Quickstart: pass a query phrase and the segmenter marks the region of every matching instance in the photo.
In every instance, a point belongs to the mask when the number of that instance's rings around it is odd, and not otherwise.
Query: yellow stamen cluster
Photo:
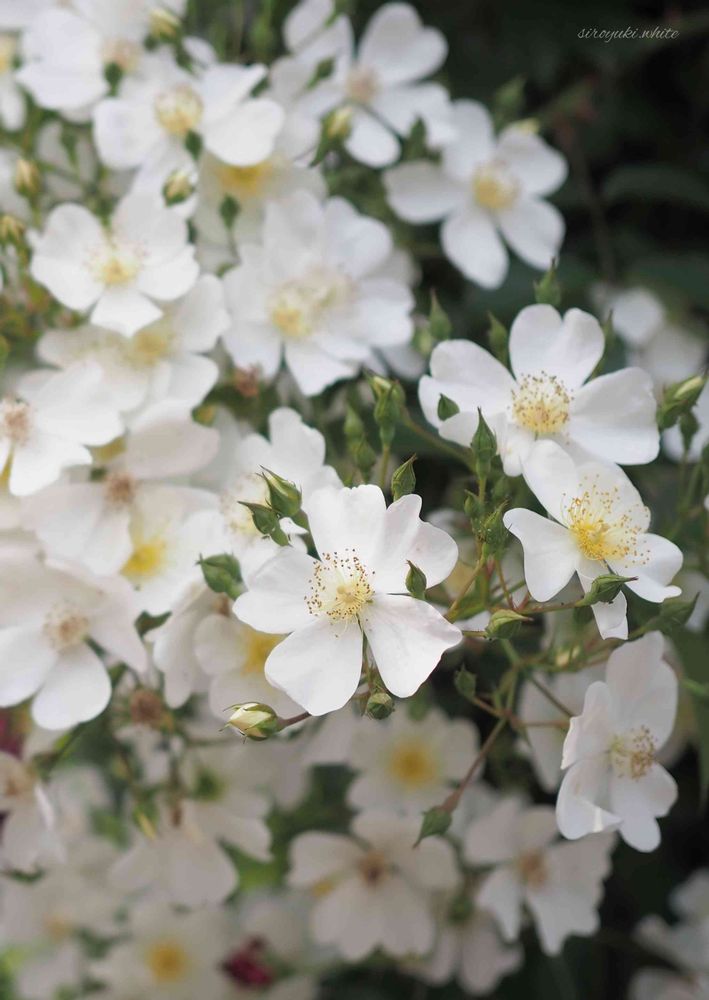
[[[407,788],[414,789],[430,784],[438,778],[438,769],[437,764],[428,747],[417,741],[402,741],[395,746],[389,760],[389,771],[394,779]]]
[[[545,884],[549,878],[549,874],[545,859],[541,852],[531,852],[518,858],[516,865],[519,875],[523,882],[531,888],[539,888]]]
[[[350,70],[345,83],[345,91],[349,99],[359,104],[367,104],[371,102],[379,90],[379,81],[376,73],[372,68],[355,66]]]
[[[554,434],[560,431],[568,421],[571,397],[563,383],[557,376],[542,372],[537,375],[526,375],[522,377],[513,395],[512,411],[516,423],[538,435]]]
[[[175,333],[168,319],[164,317],[154,323],[137,332],[131,339],[126,342],[125,353],[127,360],[135,366],[141,368],[151,368],[170,354],[175,338]]]
[[[203,111],[203,103],[201,97],[188,84],[182,84],[158,94],[155,99],[154,106],[155,115],[159,123],[168,133],[179,138],[183,138],[197,127],[202,117]]]
[[[354,551],[348,549],[341,553],[324,553],[320,562],[316,563],[311,583],[310,593],[306,598],[306,606],[312,615],[326,614],[332,621],[348,622],[357,619],[363,608],[373,600],[374,593],[370,580],[370,575]]]
[[[238,202],[261,196],[276,170],[277,165],[274,159],[267,159],[252,166],[238,167],[218,162],[215,167],[216,178],[219,185],[223,190],[235,197]]]
[[[150,538],[134,537],[134,547],[131,555],[122,568],[120,572],[133,582],[137,584],[158,574],[164,565],[168,549],[166,540],[160,536],[155,536]]]
[[[643,530],[633,512],[627,509],[619,509],[619,492],[617,487],[601,491],[593,480],[581,494],[565,501],[563,521],[572,533],[581,552],[590,560],[604,562],[621,559],[641,563],[647,560],[642,538]]]
[[[644,776],[654,764],[657,747],[655,739],[649,729],[644,725],[622,736],[617,736],[611,744],[610,755],[611,764],[617,777],[627,777],[636,780]]]
[[[389,873],[390,867],[386,859],[381,852],[374,850],[369,850],[359,861],[357,867],[362,880],[369,886],[373,887],[380,883]]]
[[[137,485],[133,477],[124,472],[113,472],[108,475],[104,481],[105,495],[108,505],[114,508],[118,508],[125,507],[131,504],[135,497]]]
[[[156,983],[164,984],[177,982],[184,978],[188,971],[190,963],[189,958],[180,942],[169,940],[154,942],[147,950],[146,963],[153,979]]]
[[[142,256],[138,248],[109,241],[96,255],[91,268],[97,280],[106,286],[110,287],[128,284],[133,281],[141,268]]]
[[[68,603],[61,603],[52,608],[45,618],[43,629],[45,635],[54,649],[60,652],[77,645],[84,641],[87,635],[89,624],[87,617],[76,607]]]
[[[290,280],[278,288],[270,302],[269,315],[272,322],[286,338],[303,339],[313,334],[327,309],[346,304],[351,294],[351,283],[344,275],[317,268],[300,278]]]
[[[517,199],[519,188],[517,181],[511,176],[503,165],[493,161],[493,162],[482,165],[475,171],[472,182],[473,195],[476,201],[481,207],[493,212],[497,212],[509,207]]]

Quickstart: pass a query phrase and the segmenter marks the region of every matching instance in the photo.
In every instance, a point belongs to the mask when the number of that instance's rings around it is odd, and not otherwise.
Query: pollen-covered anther
[[[518,197],[519,187],[517,182],[504,165],[493,161],[482,165],[476,170],[472,180],[472,189],[475,200],[481,207],[493,211],[500,211],[511,206]]]
[[[616,776],[638,779],[644,776],[654,764],[657,747],[656,741],[647,726],[642,726],[622,736],[617,736],[612,743],[610,750],[611,763]]]
[[[364,607],[371,602],[374,592],[371,582],[371,575],[355,553],[349,549],[341,553],[324,553],[321,561],[316,564],[311,582],[310,594],[306,598],[306,605],[312,615],[326,614],[333,621],[347,622],[358,618]]]
[[[557,376],[543,372],[538,375],[526,375],[522,377],[514,394],[512,408],[515,421],[532,432],[539,435],[559,433],[568,421],[571,397],[563,383]]]
[[[142,261],[140,252],[137,247],[120,245],[116,242],[111,242],[99,250],[92,262],[92,270],[97,280],[107,286],[115,286],[128,284],[133,281],[140,270]]]
[[[565,502],[564,520],[582,553],[590,560],[604,562],[621,559],[631,560],[638,565],[648,560],[642,541],[643,529],[634,511],[619,508],[619,494],[617,488],[601,491],[593,481],[582,493]]]
[[[347,277],[335,271],[317,268],[300,278],[293,279],[280,286],[271,299],[269,311],[271,321],[287,338],[304,339],[314,333],[322,316],[326,310],[346,303],[350,295],[351,287]]]
[[[29,436],[30,426],[30,408],[28,404],[20,400],[5,399],[0,404],[0,436],[10,440],[14,444],[24,444]]]
[[[345,83],[345,91],[350,100],[360,104],[366,104],[372,101],[379,89],[379,81],[376,73],[372,68],[355,66],[350,70]]]
[[[88,632],[89,622],[86,616],[76,607],[68,603],[61,603],[52,608],[45,618],[43,630],[53,648],[58,651],[62,651],[77,645],[84,641]]]
[[[545,884],[548,879],[549,875],[544,857],[541,852],[535,851],[521,856],[517,861],[516,867],[523,882],[528,886],[532,888],[538,888]]]
[[[135,479],[126,472],[112,472],[106,477],[105,484],[105,494],[108,504],[113,507],[124,507],[130,505],[135,497],[137,486]]]
[[[202,118],[203,104],[201,97],[188,84],[182,84],[158,94],[155,99],[154,108],[156,117],[161,126],[170,134],[179,137],[183,137],[196,128]]]
[[[361,877],[366,884],[370,886],[374,886],[378,884],[385,878],[389,871],[389,865],[386,859],[381,852],[374,850],[369,850],[359,861],[357,866]]]

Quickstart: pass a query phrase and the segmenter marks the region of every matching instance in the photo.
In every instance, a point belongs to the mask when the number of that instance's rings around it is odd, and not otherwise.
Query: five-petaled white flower
[[[677,789],[675,781],[656,760],[656,755],[671,734],[677,709],[678,685],[676,674],[663,659],[663,637],[655,632],[613,650],[607,664],[605,681],[594,682],[587,691],[581,716],[572,718],[563,749],[562,768],[567,769],[557,798],[557,821],[562,835],[573,839],[605,829],[616,829],[627,843],[641,851],[653,851],[661,841],[657,817],[666,815],[676,799]]]
[[[32,276],[47,288],[64,305],[81,312],[91,309],[90,322],[129,336],[163,316],[162,303],[174,300],[188,292],[198,278],[199,268],[194,258],[194,247],[188,242],[187,225],[181,217],[152,196],[133,194],[125,197],[117,206],[108,225],[104,226],[89,210],[77,204],[61,204],[50,212],[44,231],[35,242],[31,266]]]
[[[468,447],[477,426],[478,407],[496,434],[498,449],[507,475],[518,475],[536,440],[550,438],[579,458],[592,457],[621,464],[642,464],[654,460],[660,448],[655,416],[656,406],[650,377],[639,368],[623,369],[588,381],[604,352],[604,335],[597,321],[590,315],[574,308],[561,317],[551,306],[540,304],[523,309],[512,324],[509,341],[511,373],[478,344],[464,340],[445,341],[435,348],[431,357],[431,376],[422,377],[419,390],[422,407],[429,421],[438,427],[442,437]],[[460,412],[441,421],[436,411],[442,393],[458,405]]]
[[[305,508],[318,559],[290,547],[284,548],[247,581],[250,589],[235,601],[235,614],[243,621],[260,631],[291,634],[271,652],[266,662],[266,678],[315,716],[341,708],[357,690],[363,665],[364,639],[387,688],[400,698],[412,695],[435,668],[443,652],[460,640],[460,630],[446,621],[430,604],[406,594],[409,561],[422,570],[430,587],[446,578],[457,558],[457,545],[446,533],[419,519],[421,500],[412,493],[387,508],[383,492],[373,484],[347,489],[322,489],[313,494]]]
[[[544,441],[536,445],[524,468],[525,477],[530,487],[549,514],[549,519],[524,508],[515,508],[504,515],[505,526],[521,541],[524,552],[524,574],[530,593],[537,601],[547,601],[555,595],[576,575],[587,592],[596,578],[609,572],[632,578],[626,585],[643,599],[659,603],[680,593],[679,588],[669,584],[682,565],[682,551],[672,542],[648,531],[650,515],[638,492],[620,468],[596,462],[577,464],[553,441]],[[592,609],[602,637],[627,638],[626,600],[622,592],[610,603],[594,603]]]
[[[428,223],[444,219],[441,236],[444,252],[467,278],[486,288],[498,288],[503,282],[508,270],[508,255],[500,235],[527,264],[540,269],[546,269],[558,252],[564,235],[564,222],[557,209],[543,199],[562,185],[567,171],[565,159],[523,123],[509,125],[496,139],[490,114],[482,105],[472,101],[462,100],[454,103],[454,122],[458,136],[443,147],[440,166],[427,161],[402,164],[387,172],[385,181],[389,203],[400,217],[411,223]]]

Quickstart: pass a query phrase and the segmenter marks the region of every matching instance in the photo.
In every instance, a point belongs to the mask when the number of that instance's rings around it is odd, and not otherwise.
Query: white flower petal
[[[445,253],[467,278],[488,289],[500,287],[505,278],[508,267],[508,256],[494,223],[485,211],[471,204],[465,209],[452,215],[444,222],[441,233],[441,240]]]

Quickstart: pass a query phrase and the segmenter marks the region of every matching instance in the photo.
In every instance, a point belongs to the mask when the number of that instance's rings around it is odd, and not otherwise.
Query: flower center
[[[63,942],[71,935],[74,929],[71,921],[65,915],[58,912],[53,913],[49,912],[44,917],[42,922],[45,931],[50,940],[56,944]]]
[[[245,646],[245,653],[241,672],[247,675],[259,677],[263,675],[266,661],[271,652],[282,640],[282,636],[264,633],[248,628]]]
[[[656,750],[656,741],[647,727],[643,726],[622,735],[617,735],[612,742],[609,750],[611,765],[616,776],[637,779],[644,776],[650,769],[654,763]]]
[[[16,40],[12,36],[4,34],[0,34],[0,74],[5,74],[13,68],[13,63],[17,46]]]
[[[156,535],[147,539],[136,535],[133,540],[134,546],[131,555],[122,568],[121,573],[134,583],[138,584],[142,581],[158,574],[164,566],[167,553],[167,542],[163,537]]]
[[[343,553],[324,553],[321,561],[316,563],[311,583],[310,593],[305,599],[309,612],[313,615],[325,614],[333,621],[348,622],[357,619],[363,608],[370,603],[374,595],[370,580],[370,575],[355,552],[346,549]]]
[[[372,68],[354,66],[350,71],[345,82],[345,91],[349,99],[360,104],[369,104],[376,95],[379,89],[379,82],[377,74]]]
[[[389,866],[384,856],[381,852],[374,850],[369,850],[358,862],[357,866],[360,876],[367,885],[372,886],[378,885],[387,875],[389,871]]]
[[[510,206],[517,199],[519,188],[518,184],[501,162],[492,161],[477,168],[472,179],[473,196],[480,206],[491,211],[500,211]]]
[[[241,201],[260,196],[275,172],[276,164],[272,159],[267,159],[261,162],[251,166],[242,167],[225,164],[220,162],[216,167],[217,180],[221,188]]]
[[[419,788],[435,781],[438,775],[438,769],[431,753],[428,748],[415,741],[406,741],[395,747],[389,761],[389,770],[396,781],[410,789]]]
[[[543,372],[538,375],[524,375],[513,394],[512,406],[514,418],[518,425],[525,427],[538,435],[557,433],[567,423],[571,398],[563,383],[555,376]]]
[[[118,508],[127,506],[131,504],[135,497],[137,484],[134,478],[127,473],[123,472],[115,472],[109,474],[105,480],[105,494],[107,503],[114,508]]]
[[[126,39],[117,38],[106,41],[103,46],[101,54],[104,64],[108,65],[113,64],[117,65],[125,72],[131,72],[136,68],[141,54],[141,47],[136,43]]]
[[[549,875],[543,854],[537,851],[523,855],[517,859],[516,866],[520,877],[524,883],[532,888],[536,888],[540,887],[546,883]]]
[[[152,367],[170,354],[175,337],[174,331],[170,323],[165,317],[137,332],[129,342],[127,354],[130,361],[138,367]]]
[[[184,978],[189,968],[189,957],[180,943],[172,940],[165,940],[153,943],[147,951],[146,963],[155,982],[162,984],[176,982]]]
[[[183,138],[199,124],[203,111],[203,102],[199,95],[187,84],[181,84],[167,91],[158,94],[155,99],[154,106],[155,116],[162,127],[171,135]]]
[[[628,511],[618,512],[618,488],[607,491],[599,490],[594,482],[582,493],[566,502],[563,519],[584,556],[593,561],[603,561],[632,558],[634,562],[643,562],[647,558],[641,542],[642,529]]]
[[[88,632],[89,622],[86,616],[76,607],[68,603],[57,604],[47,615],[43,625],[43,630],[45,635],[54,649],[60,652],[77,645],[84,641]]]
[[[324,313],[331,308],[345,304],[351,296],[351,283],[345,276],[337,272],[330,272],[323,269],[315,269],[302,278],[294,279],[281,285],[272,298],[269,311],[271,321],[287,338],[302,339],[313,334]]]
[[[128,284],[134,280],[141,267],[141,255],[138,248],[127,245],[121,245],[109,239],[97,254],[92,267],[95,278],[104,285],[109,287]]]
[[[19,400],[4,399],[0,404],[0,435],[10,440],[13,444],[22,445],[27,441],[30,429],[30,408],[28,404]]]

